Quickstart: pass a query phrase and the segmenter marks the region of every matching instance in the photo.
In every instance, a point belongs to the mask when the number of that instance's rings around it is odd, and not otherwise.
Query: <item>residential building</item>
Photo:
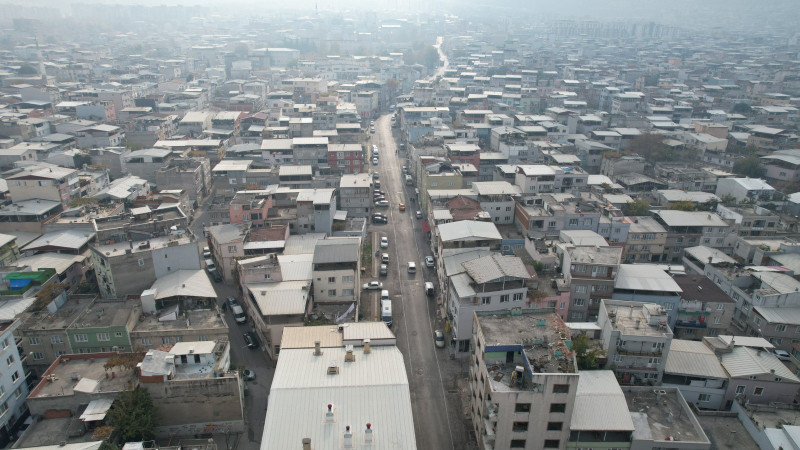
[[[72,353],[125,352],[135,351],[130,338],[130,332],[141,314],[141,308],[139,300],[103,299],[88,305],[66,330]]]
[[[381,322],[347,323],[339,332],[332,326],[304,327],[286,327],[282,339],[283,344],[270,390],[270,396],[261,444],[261,450],[281,450],[298,446],[304,443],[317,450],[334,450],[349,445],[361,447],[388,448],[400,446],[410,450],[417,449],[409,386],[403,356],[397,347],[395,335]],[[295,367],[305,368],[299,374]],[[298,422],[308,426],[297,427]],[[387,399],[391,399],[391,405],[387,405]]]
[[[620,264],[614,285],[613,296],[614,300],[621,300],[654,303],[662,307],[668,315],[668,324],[671,328],[675,328],[678,312],[678,307],[681,297],[681,289],[667,270],[668,266],[664,266],[648,264]]]
[[[718,181],[716,192],[717,197],[733,196],[738,202],[747,201],[757,201],[766,202],[771,200],[775,194],[776,190],[762,179],[748,178],[723,178]]]
[[[730,327],[735,310],[735,302],[723,290],[702,274],[689,274],[687,275],[675,275],[673,278],[681,290],[677,316],[673,329],[676,336],[681,339],[700,339],[706,336],[717,336],[725,333]]]
[[[520,195],[520,188],[505,181],[491,181],[489,182],[476,182],[472,184],[472,189],[475,194],[482,210],[489,213],[492,221],[497,224],[512,224],[514,221],[514,214],[515,204],[514,197]]]
[[[338,205],[340,209],[347,212],[348,216],[359,217],[368,217],[372,203],[372,178],[368,172],[363,174],[343,174],[340,181]]]
[[[719,356],[721,364],[730,377],[725,395],[725,404],[724,409],[729,409],[737,398],[744,398],[750,403],[767,405],[774,403],[784,403],[788,399],[793,399],[800,390],[800,379],[794,374],[772,353],[762,348],[755,348],[737,344],[738,337],[734,337],[733,343],[723,350]]]
[[[570,419],[576,413],[579,378],[574,359],[564,341],[571,339],[565,323],[550,309],[522,309],[518,310],[474,312],[474,351],[471,357],[469,380],[472,424],[480,449],[535,448],[568,448],[570,436]]]
[[[133,151],[123,155],[122,159],[124,170],[129,174],[146,180],[151,183],[157,183],[156,178],[157,171],[165,167],[171,158],[172,153],[172,149],[156,148]]]
[[[725,241],[730,225],[716,214],[697,211],[692,212],[673,210],[653,210],[653,218],[667,230],[667,237],[661,262],[680,263],[685,248],[703,245],[729,252],[732,244],[726,245]]]
[[[328,238],[317,242],[314,250],[312,275],[314,291],[314,302],[320,304],[345,304],[358,303],[361,292],[361,273],[360,269],[361,261],[361,238]]]
[[[0,304],[0,313],[3,317],[0,327],[0,357],[6,363],[0,377],[0,391],[2,395],[0,399],[0,444],[8,445],[16,439],[16,433],[27,414],[28,408],[26,401],[29,390],[26,378],[26,371],[23,361],[27,356],[20,353],[23,343],[17,331],[21,324],[19,319],[14,318],[19,303],[11,301]]]
[[[185,190],[193,202],[198,203],[211,193],[211,182],[210,165],[208,160],[204,158],[171,158],[166,165],[160,168],[156,169],[154,183],[162,190],[169,190],[178,189]]]
[[[627,239],[624,246],[623,257],[623,261],[627,264],[651,262],[660,262],[663,256],[668,234],[666,229],[657,221],[653,218],[648,216],[639,216],[637,217],[629,217],[625,219],[629,224]]]
[[[229,328],[223,315],[219,314],[216,308],[202,309],[180,309],[181,316],[170,312],[175,310],[171,307],[166,314],[157,315],[151,314],[140,315],[133,328],[130,332],[130,338],[133,348],[149,350],[181,342],[204,341],[220,342],[229,340]]]
[[[16,170],[11,174],[5,176],[11,199],[16,203],[26,200],[40,199],[59,202],[65,205],[78,196],[80,190],[78,174],[76,170],[43,163]]]
[[[622,384],[639,384],[644,383],[661,384],[666,360],[668,355],[673,334],[667,323],[668,318],[666,312],[662,306],[650,303],[609,300],[602,300],[597,323],[601,329],[601,342],[607,356],[607,367],[616,373]]]
[[[337,210],[335,189],[303,189],[298,192],[296,197],[297,211],[297,222],[296,231],[298,234],[309,233],[324,233],[330,236],[332,233],[334,218]]]
[[[364,156],[364,152],[360,144],[328,144],[328,166],[342,174],[357,174],[365,171],[363,167]]]
[[[662,386],[673,386],[678,388],[687,402],[695,405],[698,409],[719,410],[725,406],[725,396],[728,386],[728,375],[722,366],[714,350],[701,341],[673,339],[671,343],[669,353],[666,357]]]
[[[622,251],[621,247],[568,246],[563,253],[561,268],[570,291],[569,321],[594,321],[598,317],[601,299],[610,297],[613,293]]]
[[[217,266],[217,270],[225,280],[231,280],[237,278],[231,273],[235,266],[236,258],[244,256],[244,245],[247,237],[250,231],[250,223],[242,223],[240,224],[229,224],[212,226],[207,228],[207,233],[209,245],[214,260]]]

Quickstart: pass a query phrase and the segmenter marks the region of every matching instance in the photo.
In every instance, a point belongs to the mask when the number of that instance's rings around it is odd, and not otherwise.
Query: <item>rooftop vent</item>
[[[336,362],[337,361],[330,361],[328,365],[327,374],[338,374],[339,372],[339,368]]]
[[[303,438],[302,441],[302,446],[303,450],[310,450],[312,449],[311,444],[311,439],[309,438]]]
[[[355,358],[353,350],[353,345],[347,345],[346,348],[345,362],[354,362]]]
[[[328,404],[327,406],[327,410],[325,416],[325,421],[328,422],[334,422],[334,413],[332,409],[333,404]]]
[[[322,353],[320,346],[320,341],[315,341],[315,347],[314,354],[315,356],[319,356],[323,354]]]
[[[365,354],[369,354],[371,350],[370,347],[370,339],[364,339],[363,342],[363,353]]]
[[[347,449],[348,448],[354,448],[353,436],[351,430],[350,432],[350,427],[348,424],[344,433],[344,439],[343,448]]]
[[[371,429],[371,423],[367,423],[366,425],[366,429],[364,433],[364,440],[365,444],[372,444],[373,442],[373,432]]]

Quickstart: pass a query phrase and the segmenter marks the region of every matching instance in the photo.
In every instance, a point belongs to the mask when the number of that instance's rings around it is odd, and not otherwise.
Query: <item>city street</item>
[[[380,161],[378,167],[382,187],[390,203],[388,225],[371,225],[371,230],[388,237],[390,258],[389,275],[383,280],[385,289],[389,290],[392,299],[393,317],[393,330],[397,337],[398,346],[404,355],[410,386],[412,406],[418,449],[458,449],[469,448],[471,429],[466,426],[456,383],[461,369],[461,363],[450,359],[446,350],[436,348],[433,341],[435,305],[436,301],[426,296],[422,287],[425,281],[435,281],[435,274],[424,265],[424,257],[431,254],[422,232],[420,222],[415,216],[415,211],[419,209],[419,204],[410,202],[414,194],[414,186],[406,186],[401,168],[404,160],[395,153],[397,148],[392,133],[390,115],[385,115],[376,120],[373,142],[380,150]],[[411,261],[417,264],[417,274],[408,274],[407,264]],[[406,203],[406,212],[398,211],[398,202]]]

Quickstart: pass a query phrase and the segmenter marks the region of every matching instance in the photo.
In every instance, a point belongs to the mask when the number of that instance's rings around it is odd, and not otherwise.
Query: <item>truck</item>
[[[381,319],[388,327],[392,327],[392,306],[390,300],[381,300]]]

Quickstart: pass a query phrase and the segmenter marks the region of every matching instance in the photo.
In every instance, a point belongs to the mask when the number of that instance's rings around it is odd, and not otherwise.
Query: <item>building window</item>
[[[762,396],[764,391],[764,388],[762,387],[755,387],[753,393],[754,396]]]
[[[483,305],[487,305],[491,303],[491,298],[489,297],[482,297],[481,300],[481,304]]]
[[[585,299],[575,299],[574,301],[574,305],[577,306],[581,306],[585,305]],[[584,288],[586,287],[584,286],[583,286]]]
[[[98,341],[110,341],[110,334],[108,333],[97,333],[97,335],[96,336]]]
[[[151,345],[152,343],[152,342],[151,338],[143,338],[139,340],[142,345]]]
[[[500,303],[508,302],[510,297],[509,295],[501,295],[500,298]]]
[[[162,344],[171,344],[171,337],[162,337]]]
[[[565,413],[566,411],[566,404],[564,403],[552,403],[550,406],[550,413]]]
[[[513,301],[519,301],[523,300],[524,296],[523,293],[515,293],[513,297]]]
[[[531,408],[531,404],[525,403],[516,403],[515,406],[515,412],[520,413],[520,412],[525,413],[526,413],[530,412]]]
[[[231,253],[235,253],[237,251],[237,247],[234,245],[232,246],[228,246],[228,252]]]
[[[334,277],[328,277],[328,283],[334,283],[336,282],[336,278]]]
[[[526,439],[515,439],[510,441],[510,448],[525,448],[526,443]]]
[[[586,285],[576,285],[575,288],[575,292],[578,293],[585,293],[587,292],[587,288]]]
[[[115,337],[117,338],[121,338],[123,337],[123,333],[121,332],[115,332]]]
[[[563,427],[563,422],[548,422],[547,427],[547,431],[561,431]]]
[[[88,342],[88,338],[86,334],[75,334],[74,337],[75,342]]]
[[[787,327],[785,324],[780,324],[782,325],[776,325],[776,332],[778,332],[782,333],[786,331]]]
[[[553,385],[553,393],[558,394],[564,394],[569,393],[570,388],[569,384],[557,384]]]
[[[33,345],[37,345],[39,344],[39,340],[38,337],[30,337],[29,340],[29,344]]]
[[[86,354],[84,353],[89,353],[89,349],[87,348],[80,348],[79,351],[79,353]]]
[[[144,266],[144,259],[140,258],[138,260],[138,265],[140,266]]]
[[[11,377],[11,381],[14,382],[16,382],[19,378],[19,373],[15,371],[12,375]]]
[[[713,324],[720,324],[721,322],[721,316],[716,316],[713,321]]]
[[[544,445],[543,448],[560,448],[560,440],[556,439],[549,439],[544,441]]]
[[[33,352],[32,356],[34,360],[40,360],[44,359],[44,357],[43,353],[39,352]]]
[[[513,426],[512,431],[515,432],[524,432],[528,430],[528,422],[513,422]]]
[[[328,290],[328,296],[336,296],[336,290],[334,289],[330,290]]]
[[[738,394],[744,394],[745,392],[745,388],[747,388],[743,385],[738,385],[736,388],[735,393]]]
[[[343,295],[346,296],[350,296],[354,295],[354,290],[352,289],[344,289],[343,291]]]
[[[342,282],[345,283],[352,283],[353,281],[353,277],[351,276],[343,276],[342,278]]]
[[[711,398],[711,395],[709,394],[699,394],[698,397],[698,401],[703,402],[709,402]]]
[[[10,366],[15,362],[13,354],[11,355],[9,355],[6,362],[7,362],[7,365]]]
[[[724,304],[720,304],[722,303],[718,304],[716,309],[719,310],[724,310]]]
[[[50,339],[52,344],[58,344],[63,343],[63,339],[62,336],[61,336],[55,335],[57,336],[51,336],[51,338]]]
[[[4,416],[7,411],[8,411],[8,407],[6,402],[2,402],[4,403],[0,404],[0,417]]]

